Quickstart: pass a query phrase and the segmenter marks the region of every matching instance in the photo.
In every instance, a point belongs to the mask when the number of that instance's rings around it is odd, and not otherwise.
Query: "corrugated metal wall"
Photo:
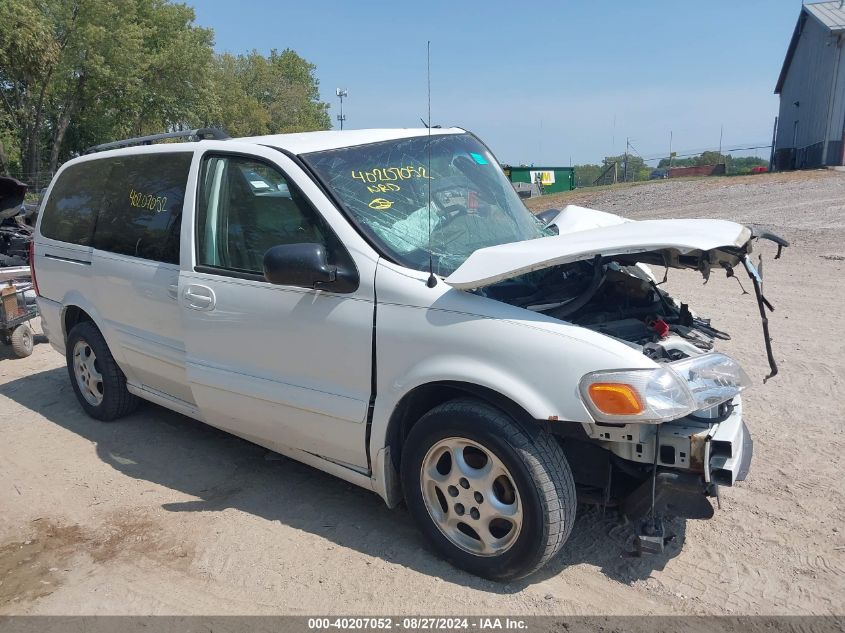
[[[839,165],[843,164],[843,134],[845,134],[845,41],[840,37],[836,51],[839,57],[833,104],[831,115],[831,123],[829,133],[830,137],[827,156],[825,162],[829,165],[835,164]]]
[[[822,151],[828,124],[832,78],[836,65],[836,56],[842,56],[843,49],[837,46],[837,37],[811,17],[807,17],[797,46],[782,88],[776,145],[776,150],[794,148],[796,153],[795,167],[809,167],[823,164]],[[837,124],[832,126],[831,140],[841,141],[843,115],[836,118]],[[840,98],[835,106],[841,108],[845,105]]]

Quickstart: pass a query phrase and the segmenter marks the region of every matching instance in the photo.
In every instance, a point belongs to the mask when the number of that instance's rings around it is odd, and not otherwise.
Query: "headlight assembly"
[[[616,423],[648,423],[655,424],[677,419],[698,410],[712,407],[731,399],[750,384],[750,380],[738,363],[729,357],[718,353],[709,353],[666,364],[652,369],[612,370],[597,371],[586,375],[581,379],[579,387],[582,400],[596,421]]]

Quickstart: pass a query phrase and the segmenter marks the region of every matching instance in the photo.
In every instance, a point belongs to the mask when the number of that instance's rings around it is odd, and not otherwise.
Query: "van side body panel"
[[[114,355],[116,344],[125,363],[127,378],[130,382],[174,397],[190,405],[194,404],[192,393],[188,385],[185,366],[185,350],[181,316],[177,298],[179,266],[95,250],[92,261],[92,269],[95,291],[95,302],[99,307],[108,334],[107,341]]]
[[[367,408],[370,396],[374,298],[373,287],[377,258],[307,175],[279,150],[231,141],[204,141],[193,162],[186,200],[182,241],[179,292],[185,339],[187,376],[196,403],[208,423],[284,454],[295,450],[344,464],[360,473],[368,470],[365,442]],[[197,257],[198,194],[202,161],[207,157],[236,157],[259,161],[282,172],[289,184],[298,188],[339,238],[354,261],[360,279],[358,290],[344,295],[323,290],[271,284],[263,279],[237,277],[200,264]],[[203,294],[199,306],[194,295]]]
[[[152,390],[191,407],[194,403],[186,380],[181,316],[177,300],[179,265],[98,248],[98,233],[108,234],[109,246],[117,241],[123,251],[133,245],[133,232],[143,231],[137,224],[127,224],[122,216],[128,208],[151,225],[166,217],[162,208],[140,207],[140,198],[127,199],[134,186],[142,190],[152,188],[163,178],[180,187],[187,186],[188,172],[169,174],[164,170],[157,180],[155,170],[164,157],[191,156],[192,152],[156,146],[134,154],[98,154],[68,162],[57,175],[48,192],[38,220],[36,236],[36,268],[42,297],[62,304],[57,320],[51,307],[43,301],[51,344],[62,351],[68,332],[64,331],[64,313],[70,305],[85,310],[100,330],[131,388]],[[84,206],[94,209],[93,228],[85,246],[43,236],[46,215],[52,231],[62,232],[63,212],[76,207],[74,195],[87,199]],[[177,225],[171,228],[177,239],[181,232],[182,203],[168,190],[172,203],[168,214]],[[136,155],[161,154],[145,161],[146,171],[125,172],[121,167]],[[88,188],[80,173],[96,179]],[[146,241],[155,248],[158,241]],[[65,195],[67,199],[52,198]]]

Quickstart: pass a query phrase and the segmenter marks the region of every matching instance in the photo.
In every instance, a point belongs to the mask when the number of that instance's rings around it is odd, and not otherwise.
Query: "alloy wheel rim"
[[[75,345],[73,351],[73,365],[74,373],[80,392],[87,402],[93,406],[99,406],[103,400],[103,377],[100,371],[96,355],[90,345],[83,340],[79,340]]]
[[[501,460],[491,451],[482,445],[466,438],[450,437],[439,441],[429,449],[422,462],[420,474],[420,486],[426,509],[437,527],[450,542],[465,551],[480,556],[498,556],[511,548],[519,536],[523,521],[522,503],[512,475]]]

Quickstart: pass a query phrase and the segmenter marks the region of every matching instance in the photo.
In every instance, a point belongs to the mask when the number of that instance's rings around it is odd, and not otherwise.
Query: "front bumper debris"
[[[621,508],[624,514],[633,520],[640,519],[650,514],[652,510],[652,485],[654,485],[654,514],[658,516],[671,516],[692,519],[710,519],[715,512],[710,499],[719,495],[719,486],[731,486],[736,482],[744,480],[748,474],[753,453],[753,442],[747,427],[737,410],[725,420],[713,426],[708,433],[700,438],[704,455],[703,472],[697,473],[659,465],[654,482],[650,476],[621,501]]]
[[[735,482],[744,480],[748,474],[753,453],[753,441],[745,423],[740,419],[730,424],[726,424],[728,420],[719,424],[709,441],[709,460],[709,467],[705,472],[705,481],[731,487]]]
[[[714,509],[708,498],[718,495],[717,484],[705,482],[701,475],[659,468],[654,485],[654,514],[658,516],[670,516],[691,519],[710,519],[714,514]],[[652,506],[652,480],[650,476],[622,501],[621,510],[630,520],[637,520],[650,515]]]

